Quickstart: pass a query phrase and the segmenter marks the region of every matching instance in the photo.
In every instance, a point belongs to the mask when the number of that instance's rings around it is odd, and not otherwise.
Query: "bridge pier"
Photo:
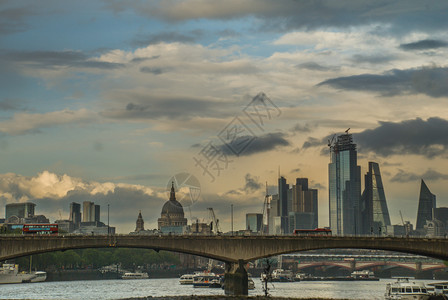
[[[227,295],[248,295],[248,275],[246,270],[244,266],[245,264],[244,260],[240,260],[236,263],[226,263],[226,269],[224,285],[225,293]]]

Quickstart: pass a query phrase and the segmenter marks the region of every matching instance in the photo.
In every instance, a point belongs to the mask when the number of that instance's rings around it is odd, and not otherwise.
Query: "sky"
[[[262,213],[267,183],[268,193],[276,193],[278,173],[293,183],[297,177],[307,177],[319,193],[319,227],[328,226],[328,139],[349,129],[358,148],[358,161],[363,174],[367,173],[369,160],[379,163],[392,224],[401,224],[400,215],[415,224],[421,178],[437,197],[437,207],[448,206],[448,67],[448,2],[401,0],[393,1],[267,0],[59,1],[54,0],[0,1],[0,216],[4,217],[4,206],[9,203],[30,201],[36,204],[36,213],[46,215],[51,221],[68,218],[69,202],[92,201],[102,206],[101,220],[106,223],[109,204],[110,223],[120,234],[134,231],[138,212],[142,212],[146,229],[156,228],[162,206],[169,197],[167,188],[172,180],[190,183],[195,187],[195,197],[182,199],[187,220],[211,221],[208,208],[212,207],[224,231],[230,230],[231,205],[234,211],[234,229],[244,229],[246,213]]]

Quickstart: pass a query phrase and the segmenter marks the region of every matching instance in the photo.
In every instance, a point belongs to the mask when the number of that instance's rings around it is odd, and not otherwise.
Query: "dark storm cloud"
[[[318,86],[328,85],[338,89],[346,90],[365,91],[378,93],[384,96],[391,96],[405,94],[425,94],[432,97],[448,97],[448,68],[444,67],[424,67],[417,69],[410,69],[402,70],[394,69],[380,75],[372,74],[364,74],[345,77],[340,77],[326,80],[318,84]]]
[[[21,100],[17,99],[14,99],[8,98],[0,101],[0,111],[8,111],[21,110],[23,109],[20,104]]]
[[[22,51],[18,52],[0,52],[0,60],[12,61],[42,68],[51,68],[60,66],[71,67],[96,68],[101,69],[116,69],[124,66],[124,64],[91,60],[86,54],[76,51]]]
[[[279,132],[275,133],[268,133],[257,137],[238,155],[243,156],[247,156],[268,151],[275,149],[278,147],[290,146],[290,142],[286,138],[286,134]],[[240,136],[235,139],[234,144],[239,145],[253,138],[252,136]],[[221,145],[220,149],[225,153],[232,156],[236,154],[226,145]]]
[[[382,64],[387,63],[395,59],[395,56],[389,55],[365,55],[357,54],[352,57],[351,61],[358,64],[366,63],[373,64]]]
[[[245,176],[245,183],[244,190],[251,192],[255,191],[261,188],[262,186],[262,184],[257,180],[259,180],[258,177],[255,177],[248,173]]]
[[[162,70],[163,69],[159,68],[143,67],[141,69],[140,67],[140,72],[153,74],[156,75],[162,74]]]
[[[315,62],[307,62],[305,63],[304,63],[296,65],[296,68],[301,69],[305,69],[315,71],[336,71],[340,69],[340,67],[338,67],[332,66],[334,67],[328,66],[324,66],[319,64]]]
[[[425,39],[420,41],[404,44],[400,44],[400,48],[404,50],[422,50],[435,49],[439,48],[448,47],[448,43],[444,41],[440,40]]]
[[[157,59],[161,56],[159,55],[155,55],[157,56],[147,57],[136,57],[134,58],[129,62],[133,63],[137,63],[144,62],[144,61]]]
[[[133,45],[140,47],[146,46],[154,44],[165,43],[171,43],[176,42],[188,44],[197,42],[203,35],[202,30],[195,30],[187,33],[171,32],[164,32],[156,34],[152,34],[144,36],[145,35],[139,35],[132,41]]]
[[[157,18],[174,23],[192,20],[208,19],[219,20],[231,20],[249,17],[255,17],[259,22],[259,30],[268,31],[289,31],[299,29],[308,30],[332,27],[346,28],[359,25],[384,24],[390,27],[390,31],[399,34],[415,30],[424,31],[440,30],[448,25],[447,11],[448,3],[444,1],[431,0],[422,2],[418,0],[400,0],[396,1],[380,0],[375,1],[365,0],[341,0],[337,1],[329,0],[304,0],[300,1],[290,0],[283,0],[280,6],[277,0],[249,0],[247,1],[161,1],[151,2],[129,1],[125,2],[115,1],[107,1],[107,7],[117,13],[130,9],[141,15],[151,18]],[[201,6],[195,10],[193,6]]]
[[[354,134],[354,141],[359,144],[360,152],[365,151],[371,151],[383,156],[395,155],[412,154],[422,155],[429,158],[446,154],[448,149],[448,120],[435,117],[425,120],[419,118],[412,120],[407,120],[395,123],[391,122],[381,122],[377,128],[366,130],[360,133]]]
[[[202,99],[183,97],[160,97],[134,92],[124,92],[126,93],[112,96],[118,98],[120,102],[129,101],[123,108],[104,111],[101,115],[109,118],[120,119],[152,119],[157,120],[167,118],[171,119],[188,120],[194,117],[216,117],[221,118],[232,115],[232,105],[223,101],[214,101],[206,99]]]
[[[429,180],[433,181],[438,180],[447,180],[448,178],[448,174],[444,174],[431,169],[428,169],[425,173],[421,174],[418,174],[404,171],[400,169],[398,171],[391,179],[392,182],[399,182],[404,183],[408,182],[417,181],[421,179],[425,180]]]
[[[5,35],[23,31],[27,30],[29,27],[24,20],[27,17],[35,14],[31,7],[19,7],[1,8],[2,2],[0,2],[0,35]]]

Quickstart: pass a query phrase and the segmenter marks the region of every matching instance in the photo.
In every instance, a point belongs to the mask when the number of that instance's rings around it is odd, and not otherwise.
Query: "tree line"
[[[163,251],[157,252],[150,249],[142,249],[120,248],[111,249],[84,249],[60,251],[44,253],[16,259],[14,263],[19,264],[21,270],[29,270],[31,261],[31,270],[72,269],[96,269],[115,264],[120,264],[122,269],[133,270],[140,265],[145,268],[156,267],[163,265],[180,265],[179,257],[174,253]]]

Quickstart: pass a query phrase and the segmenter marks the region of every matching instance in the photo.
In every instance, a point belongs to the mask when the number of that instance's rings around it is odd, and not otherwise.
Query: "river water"
[[[201,288],[194,288],[189,285],[180,285],[178,279],[172,278],[168,279],[115,280],[75,281],[46,282],[21,284],[8,284],[0,285],[0,299],[80,299],[84,300],[91,299],[120,299],[134,297],[161,296],[218,295],[224,295],[223,289]],[[333,299],[384,299],[386,284],[396,280],[390,279],[382,279],[378,281],[333,281],[274,283],[269,285],[271,295],[281,297],[311,298],[315,297]],[[261,281],[257,278],[253,278],[255,283],[255,290],[249,290],[249,296],[263,295]],[[435,282],[432,280],[421,280],[426,283]]]

